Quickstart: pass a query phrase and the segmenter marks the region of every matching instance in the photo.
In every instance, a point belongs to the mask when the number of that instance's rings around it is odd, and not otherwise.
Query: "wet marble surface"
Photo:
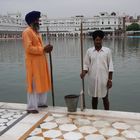
[[[47,117],[27,136],[26,140],[34,140],[38,135],[39,139],[43,138],[45,140],[49,139],[78,140],[128,140],[132,139],[136,140],[140,139],[140,132],[139,128],[140,124],[140,120],[130,119],[126,119],[122,121],[120,118],[105,117],[93,115],[88,115],[78,114],[72,115],[68,113],[59,113],[54,115],[54,113],[50,112],[49,112]],[[60,122],[64,119],[64,123]],[[42,125],[44,125],[43,129]],[[57,120],[62,120],[60,121]],[[65,120],[70,120],[68,121]]]
[[[49,108],[39,110],[39,114],[29,114],[10,129],[0,136],[0,140],[13,140],[140,140],[140,113],[112,111],[97,110],[87,109],[83,110],[85,111],[80,111],[80,109],[77,109],[77,112],[67,112],[67,108],[65,107],[47,107]],[[17,109],[25,109],[27,105],[16,104],[4,103],[0,103],[0,106],[4,106],[6,109],[11,107],[13,110],[15,105]],[[5,117],[11,117],[6,114],[2,119],[4,120],[1,121],[6,122]]]

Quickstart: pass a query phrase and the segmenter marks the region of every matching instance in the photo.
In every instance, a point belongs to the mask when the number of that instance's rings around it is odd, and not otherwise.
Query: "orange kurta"
[[[25,59],[26,69],[27,87],[27,92],[29,93],[33,93],[33,88],[32,86],[34,80],[35,87],[35,91],[38,93],[42,93],[50,91],[51,87],[50,77],[49,72],[47,60],[43,47],[43,44],[41,36],[33,31],[31,27],[27,27],[23,32],[22,35],[23,41],[23,45],[25,49]]]

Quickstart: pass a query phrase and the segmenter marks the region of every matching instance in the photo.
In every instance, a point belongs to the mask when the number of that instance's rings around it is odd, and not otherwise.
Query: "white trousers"
[[[47,94],[43,93],[30,93],[32,94],[28,93],[27,94],[27,110],[38,110],[38,106],[45,105],[47,105]]]
[[[38,110],[38,106],[45,105],[47,105],[47,93],[36,93],[35,89],[35,85],[33,81],[33,93],[27,93],[27,110]]]

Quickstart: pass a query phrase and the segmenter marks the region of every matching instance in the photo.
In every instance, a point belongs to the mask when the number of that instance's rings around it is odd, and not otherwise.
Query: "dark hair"
[[[27,15],[26,13],[25,20],[27,23],[29,25],[35,21],[36,20],[40,18],[41,13],[38,11],[33,11],[29,12]]]
[[[97,30],[93,32],[92,31],[91,35],[93,38],[94,41],[97,37],[101,37],[99,38],[103,39],[105,35],[103,31],[99,30]]]

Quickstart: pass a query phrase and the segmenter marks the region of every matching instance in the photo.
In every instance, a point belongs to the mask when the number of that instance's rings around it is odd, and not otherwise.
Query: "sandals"
[[[36,114],[40,112],[37,110],[27,110],[27,113],[31,113]]]
[[[40,105],[37,107],[42,108],[47,108],[49,106],[45,105]]]

